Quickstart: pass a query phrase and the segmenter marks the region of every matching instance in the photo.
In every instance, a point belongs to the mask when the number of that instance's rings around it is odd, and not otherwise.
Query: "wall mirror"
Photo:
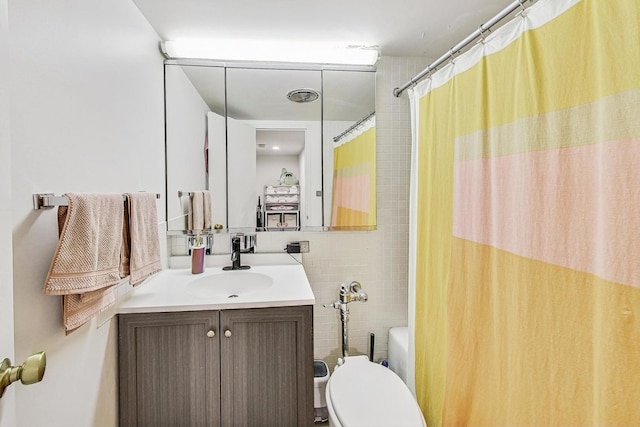
[[[333,230],[369,230],[375,228],[375,122],[372,118],[375,106],[375,72],[370,70],[282,69],[188,64],[168,60],[165,66],[167,196],[167,215],[168,231],[189,233],[192,193],[207,189],[211,196],[211,225],[228,231]],[[345,144],[344,140],[361,139],[367,134],[365,154]]]

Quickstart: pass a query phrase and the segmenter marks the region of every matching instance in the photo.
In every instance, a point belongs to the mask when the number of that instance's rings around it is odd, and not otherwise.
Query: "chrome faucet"
[[[223,267],[223,270],[227,271],[232,270],[245,270],[251,267],[246,265],[244,266],[241,265],[241,255],[240,240],[241,240],[240,236],[232,236],[231,241],[232,246],[231,257],[232,265]]]

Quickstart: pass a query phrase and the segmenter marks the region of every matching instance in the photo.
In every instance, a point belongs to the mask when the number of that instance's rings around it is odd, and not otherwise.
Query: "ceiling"
[[[260,0],[132,0],[163,40],[173,40],[187,38],[230,38],[271,41],[292,40],[303,42],[332,42],[363,45],[377,45],[384,56],[422,56],[434,61],[509,4],[511,0],[367,0],[325,0],[321,1],[275,0],[270,1]]]
[[[326,42],[347,45],[377,45],[382,56],[406,56],[426,58],[425,64],[438,58],[510,4],[512,0],[367,0],[334,0],[312,1],[288,0],[132,0],[163,40],[202,39],[212,38],[269,41]],[[233,79],[229,78],[228,115],[240,119],[256,118],[302,120],[309,119],[304,115],[297,116],[304,110],[314,111],[314,106],[294,106],[289,101],[274,105],[269,99],[283,99],[289,90],[306,87],[320,90],[317,83],[300,81],[292,75],[280,73],[281,78],[272,80],[266,85],[263,78],[244,78],[233,87]],[[358,83],[345,81],[336,92],[345,95],[332,104],[325,88],[323,95],[325,120],[356,120],[369,113],[371,109],[361,110],[354,107],[354,101],[364,93],[373,98],[374,92],[360,89]],[[207,68],[185,68],[185,73],[213,111],[221,110],[220,90],[211,85]],[[371,97],[364,105],[374,105]],[[241,107],[237,100],[245,100]],[[398,81],[400,87],[405,81]]]

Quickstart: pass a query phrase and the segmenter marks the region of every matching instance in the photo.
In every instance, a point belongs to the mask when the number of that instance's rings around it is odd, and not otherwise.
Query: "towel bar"
[[[50,209],[56,206],[67,206],[68,202],[67,198],[63,196],[56,196],[52,193],[37,193],[33,195],[33,200],[34,210]],[[161,195],[162,194],[156,193],[156,198],[160,199]],[[123,194],[123,201],[126,201],[126,194]]]

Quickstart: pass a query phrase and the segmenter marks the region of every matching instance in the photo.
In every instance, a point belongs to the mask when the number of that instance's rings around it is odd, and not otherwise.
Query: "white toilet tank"
[[[394,327],[389,329],[388,346],[388,358],[389,368],[393,370],[406,384],[407,380],[408,352],[408,327]]]

